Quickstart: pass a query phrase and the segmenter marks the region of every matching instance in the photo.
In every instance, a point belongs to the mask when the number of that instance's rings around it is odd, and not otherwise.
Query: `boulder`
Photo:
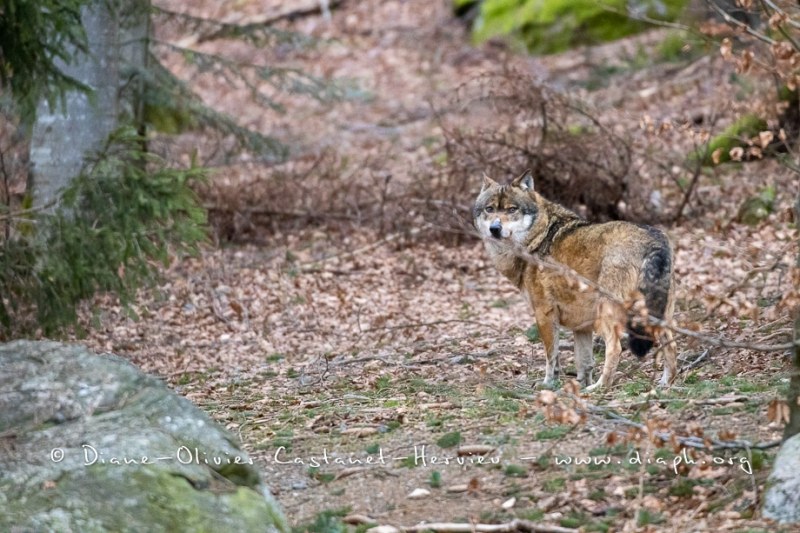
[[[124,359],[111,355],[95,355],[82,346],[50,342],[18,341],[0,345],[0,531],[61,531],[90,532],[113,531],[238,531],[289,532],[289,527],[280,508],[261,479],[258,469],[232,436],[192,403],[172,392],[159,380],[144,374]]]
[[[774,520],[782,524],[800,523],[800,433],[785,441],[782,445],[773,465],[773,469],[767,481],[767,487],[764,495],[763,516]]]

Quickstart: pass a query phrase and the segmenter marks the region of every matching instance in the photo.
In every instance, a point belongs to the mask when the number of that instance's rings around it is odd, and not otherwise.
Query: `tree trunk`
[[[784,435],[785,440],[800,433],[800,392],[800,309],[795,309],[793,336],[794,345],[793,350],[793,370],[790,382],[788,401],[790,408],[790,418],[789,422],[785,428]],[[800,193],[798,193],[795,206],[795,225],[800,227]],[[798,251],[796,262],[796,267],[800,270],[800,251]]]
[[[793,339],[793,365],[788,398],[790,410],[790,419],[784,431],[784,442],[775,460],[774,466],[767,483],[764,499],[763,515],[782,524],[800,523],[800,403],[800,344],[800,309],[795,309]],[[800,224],[800,194],[798,194],[795,206],[795,222]],[[800,269],[800,250],[795,263]]]
[[[139,88],[135,72],[143,68],[146,55],[147,38],[147,2],[140,0],[115,1],[95,0],[83,8],[82,19],[88,42],[88,54],[77,52],[69,65],[60,65],[64,73],[87,85],[94,91],[90,95],[72,91],[66,96],[65,107],[53,109],[45,102],[40,104],[33,128],[30,152],[32,167],[29,190],[33,193],[33,209],[52,213],[58,206],[60,194],[81,171],[86,158],[101,149],[110,133],[115,130],[124,114],[135,115],[135,97],[128,92],[128,88]],[[127,87],[123,96],[123,83]]]

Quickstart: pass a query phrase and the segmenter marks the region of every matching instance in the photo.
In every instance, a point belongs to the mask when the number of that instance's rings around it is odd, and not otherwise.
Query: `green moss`
[[[540,509],[530,509],[526,510],[518,511],[517,514],[521,519],[536,522],[542,520],[544,517],[544,511]]]
[[[462,439],[460,432],[455,431],[444,435],[437,440],[437,445],[442,448],[450,448],[456,446],[461,443]]]
[[[644,380],[633,380],[624,384],[622,388],[623,392],[628,396],[637,396],[646,392],[650,390],[651,387],[649,382]]]
[[[705,165],[713,165],[713,154],[719,149],[719,163],[731,161],[729,151],[736,147],[746,147],[749,139],[757,135],[761,132],[767,130],[767,124],[765,120],[754,114],[748,114],[743,116],[710,141],[705,149],[699,149],[691,155],[691,159],[700,160]]]
[[[181,531],[199,533],[240,530],[245,531],[262,530],[272,524],[278,532],[289,532],[289,527],[280,510],[256,491],[246,487],[238,487],[232,484],[215,486],[213,491],[196,488],[203,485],[202,480],[190,480],[170,470],[156,467],[127,469],[123,466],[98,464],[62,476],[54,489],[38,492],[26,498],[18,510],[7,503],[0,517],[0,530],[5,530],[9,520],[17,525],[28,524],[33,530],[118,531]],[[64,509],[65,513],[55,516],[52,509]],[[113,498],[97,497],[113,493]]]
[[[753,226],[757,225],[768,217],[774,210],[774,205],[776,194],[775,187],[771,185],[761,190],[758,195],[748,198],[741,204],[737,214],[737,221],[749,225]]]
[[[254,488],[257,487],[260,481],[257,471],[246,464],[237,464],[233,463],[223,465],[216,470],[218,474],[239,486]]]
[[[543,483],[543,491],[551,493],[557,493],[561,492],[565,489],[566,485],[566,478],[553,478],[555,479],[548,480]]]
[[[560,425],[544,429],[536,433],[536,440],[546,440],[557,439],[562,437],[566,435],[572,428],[572,426],[566,425]]]
[[[679,477],[669,489],[669,495],[681,498],[686,498],[690,497],[694,494],[693,487],[699,484],[695,480]]]
[[[511,464],[507,465],[504,471],[504,474],[509,477],[527,477],[527,469],[523,466]]]
[[[659,524],[664,522],[665,518],[659,513],[644,508],[640,509],[637,518],[637,525],[641,527],[652,524]]]
[[[692,59],[702,53],[707,52],[708,46],[701,40],[687,32],[678,30],[668,33],[666,37],[657,45],[656,56],[659,61],[666,62],[678,62]]]
[[[312,522],[292,528],[292,533],[347,533],[347,528],[340,520],[350,512],[350,508],[340,508],[342,509],[326,510],[319,512]]]
[[[602,3],[591,0],[484,0],[473,28],[473,38],[477,43],[493,37],[506,36],[532,53],[554,53],[576,46],[611,41],[641,31],[649,26],[627,16],[628,4],[627,0],[610,0]],[[667,0],[658,4],[648,4],[647,16],[664,20],[674,20],[686,5],[686,0]]]

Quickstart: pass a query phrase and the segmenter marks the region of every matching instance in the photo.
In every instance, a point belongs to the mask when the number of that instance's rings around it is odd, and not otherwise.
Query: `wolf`
[[[484,174],[482,188],[473,207],[474,224],[495,267],[520,290],[531,306],[545,350],[546,360],[544,386],[552,386],[560,373],[558,335],[559,327],[567,328],[574,333],[574,353],[578,381],[589,391],[610,386],[620,360],[622,329],[628,330],[630,351],[642,358],[658,340],[664,363],[659,386],[669,386],[675,378],[677,369],[677,348],[670,329],[648,326],[647,315],[670,321],[674,310],[674,256],[668,237],[657,228],[621,221],[590,223],[566,208],[546,199],[535,191],[532,173],[528,170],[504,186]],[[593,384],[593,332],[597,332],[605,340],[605,361],[599,380]]]

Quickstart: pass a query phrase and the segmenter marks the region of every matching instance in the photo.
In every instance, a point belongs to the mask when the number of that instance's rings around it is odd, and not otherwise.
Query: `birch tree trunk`
[[[86,157],[100,150],[111,132],[115,130],[124,114],[135,115],[136,104],[127,89],[123,98],[122,88],[140,85],[131,79],[131,73],[144,67],[146,57],[148,2],[141,0],[94,0],[85,7],[82,13],[82,21],[88,39],[88,55],[76,51],[72,63],[59,65],[63,72],[91,88],[91,95],[73,91],[66,96],[65,108],[51,109],[46,102],[40,104],[33,127],[30,154],[32,169],[29,188],[33,194],[33,209],[52,213],[58,206],[60,194],[81,171]]]

